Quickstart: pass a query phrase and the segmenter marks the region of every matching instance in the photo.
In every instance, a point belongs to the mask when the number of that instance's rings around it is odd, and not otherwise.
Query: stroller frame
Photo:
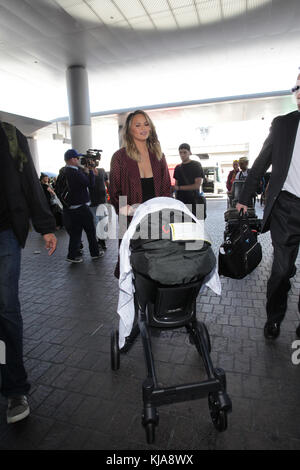
[[[136,272],[134,281],[135,289],[135,313],[138,321],[133,328],[130,336],[126,338],[125,346],[120,350],[118,346],[119,335],[117,330],[111,333],[111,368],[116,371],[120,366],[120,353],[126,353],[132,346],[138,334],[141,334],[147,373],[147,377],[143,384],[143,403],[142,424],[145,428],[147,441],[150,445],[155,439],[155,429],[159,421],[157,407],[162,405],[176,403],[208,397],[209,409],[212,421],[216,429],[221,432],[227,430],[227,415],[232,409],[231,401],[226,391],[226,376],[224,370],[220,368],[214,368],[210,355],[211,347],[209,334],[204,323],[197,320],[196,315],[196,299],[202,284],[202,279],[195,282],[178,286],[167,286],[159,284]],[[151,343],[150,327],[164,329],[173,329],[185,327],[191,343],[195,345],[205,367],[207,379],[200,382],[164,387],[158,385]],[[178,304],[179,308],[173,308]]]

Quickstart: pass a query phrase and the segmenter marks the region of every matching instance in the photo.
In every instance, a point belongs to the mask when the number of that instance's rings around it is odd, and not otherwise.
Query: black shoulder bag
[[[259,264],[262,258],[262,250],[261,245],[257,240],[257,232],[251,229],[249,225],[248,216],[241,210],[239,214],[239,223],[236,229],[230,234],[226,238],[219,250],[219,265],[218,270],[220,275],[236,279],[242,279],[253,271]]]

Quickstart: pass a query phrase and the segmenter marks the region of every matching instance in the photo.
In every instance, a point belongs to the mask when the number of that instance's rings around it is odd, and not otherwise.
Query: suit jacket
[[[262,148],[249,173],[239,200],[241,204],[249,205],[251,199],[251,195],[255,193],[261,178],[272,164],[272,171],[269,183],[267,200],[264,212],[262,227],[262,232],[269,230],[271,213],[275,202],[283,186],[286,179],[291,161],[300,115],[299,110],[285,115],[276,117],[273,121],[270,129],[270,133],[264,143]]]
[[[18,166],[17,161],[10,155],[8,141],[4,131],[0,125],[0,154],[1,170],[4,175],[4,187],[10,218],[10,222],[13,230],[21,246],[24,247],[28,233],[30,218],[36,231],[42,234],[53,233],[55,230],[55,220],[51,212],[35,169],[26,138],[21,132],[17,130],[17,137],[18,143],[26,155],[27,159],[21,172]]]
[[[143,202],[142,197],[142,189],[138,163],[127,155],[126,149],[123,147],[114,154],[111,161],[110,178],[110,196],[112,205],[115,207],[117,214],[119,211],[119,196],[127,196],[127,205],[141,204]],[[171,184],[170,177],[165,157],[163,156],[161,160],[158,160],[155,154],[149,152],[150,160],[152,168],[155,194],[156,197],[171,196]]]

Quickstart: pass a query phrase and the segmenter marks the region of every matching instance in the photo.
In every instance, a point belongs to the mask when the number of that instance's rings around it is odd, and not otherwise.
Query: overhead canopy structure
[[[300,48],[300,0],[38,0],[0,0],[0,63],[1,107],[4,111],[47,121],[68,114],[65,74],[69,65],[83,65],[88,70],[91,110],[94,114],[106,110],[148,106],[154,103],[171,103],[239,95],[285,91],[293,85],[300,64],[298,52]]]
[[[0,121],[7,122],[16,126],[24,135],[29,136],[33,135],[36,131],[45,127],[52,123],[30,118],[1,111],[0,111]]]

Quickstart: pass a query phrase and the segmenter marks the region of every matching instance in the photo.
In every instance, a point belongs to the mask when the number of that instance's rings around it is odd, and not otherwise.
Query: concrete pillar
[[[123,143],[123,137],[122,139],[123,133],[123,129],[126,121],[127,115],[126,113],[122,113],[118,115],[118,128],[119,140],[119,144],[120,148],[122,147]]]
[[[37,141],[36,139],[37,138],[29,136],[31,137],[27,137],[27,140],[34,165],[38,175],[40,178],[40,170],[39,159]]]
[[[88,77],[86,69],[82,66],[73,65],[68,68],[66,74],[67,89],[69,109],[70,133],[71,134],[72,148],[73,148],[80,152],[85,153],[87,149],[92,148],[92,137],[91,126],[90,109],[89,96]]]

